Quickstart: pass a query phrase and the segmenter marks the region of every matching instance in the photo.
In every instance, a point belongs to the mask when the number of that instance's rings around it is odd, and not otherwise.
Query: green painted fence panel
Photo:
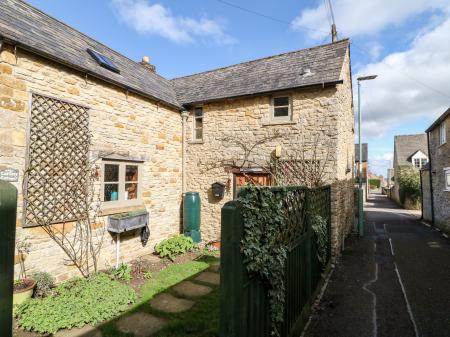
[[[270,322],[269,306],[265,287],[256,279],[250,279],[243,261],[241,250],[241,244],[244,223],[239,201],[230,201],[222,207],[221,232],[220,333],[220,337],[269,337],[271,329]],[[283,337],[298,336],[307,320],[311,304],[314,299],[322,280],[322,274],[323,268],[317,256],[318,247],[316,237],[311,227],[310,217],[306,217],[306,229],[302,235],[288,247],[288,254],[285,277],[286,291],[284,317],[284,321],[281,331]],[[309,215],[320,215],[327,220],[328,241],[327,254],[328,262],[331,256],[331,205],[330,188],[326,187],[308,190],[301,187],[290,187],[289,190],[305,190],[305,202]],[[270,188],[275,194],[281,188]]]
[[[12,337],[12,301],[14,272],[14,259],[15,239],[16,223],[17,201],[17,189],[11,184],[0,180],[0,336],[5,337]]]

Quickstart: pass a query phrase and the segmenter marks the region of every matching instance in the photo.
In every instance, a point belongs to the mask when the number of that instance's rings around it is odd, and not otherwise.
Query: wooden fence
[[[288,189],[294,192],[296,202],[283,202],[287,225],[291,227],[293,221],[297,232],[292,234],[292,241],[286,245],[288,253],[285,269],[285,284],[286,290],[285,297],[284,320],[281,329],[281,337],[297,336],[302,329],[309,314],[311,304],[315,297],[322,279],[321,275],[324,267],[319,261],[317,256],[318,246],[316,236],[311,227],[311,220],[314,215],[319,215],[327,221],[328,238],[327,255],[325,266],[329,264],[331,253],[331,209],[330,186],[314,189],[308,189],[300,187],[289,187]],[[221,276],[220,303],[220,337],[269,337],[271,330],[271,322],[266,289],[260,280],[249,277],[241,252],[241,242],[244,231],[244,224],[241,206],[239,201],[229,201],[222,209],[221,242]],[[282,190],[276,187],[270,189],[275,193]]]

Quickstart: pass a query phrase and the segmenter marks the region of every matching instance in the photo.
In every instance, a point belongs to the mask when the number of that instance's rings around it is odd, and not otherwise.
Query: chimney
[[[150,64],[150,58],[148,56],[144,56],[141,62],[139,63],[149,71],[153,73],[156,73],[156,67],[154,65]]]

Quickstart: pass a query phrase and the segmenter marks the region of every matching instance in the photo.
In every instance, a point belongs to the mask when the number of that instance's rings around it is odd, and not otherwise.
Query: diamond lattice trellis
[[[87,186],[89,163],[89,151],[90,141],[88,108],[45,96],[33,94],[32,99],[31,116],[29,136],[28,163],[26,172],[25,217],[25,226],[32,226],[70,221],[80,219],[86,215]]]

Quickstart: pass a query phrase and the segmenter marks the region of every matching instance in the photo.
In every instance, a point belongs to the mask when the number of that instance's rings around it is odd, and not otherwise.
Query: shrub
[[[421,194],[420,177],[420,170],[413,166],[400,166],[399,171],[397,175],[397,179],[399,184],[400,190],[400,198],[402,203],[404,203],[406,198],[409,198],[412,202],[419,203]]]
[[[49,273],[45,272],[37,272],[32,275],[32,277],[36,282],[35,295],[39,297],[43,297],[47,296],[50,292],[50,290],[54,287],[55,281],[55,279]]]
[[[162,257],[167,257],[173,261],[176,256],[181,255],[195,248],[196,246],[192,239],[192,238],[185,236],[181,234],[169,239],[164,240],[155,246],[156,253]]]
[[[42,299],[32,299],[25,302],[18,307],[17,314],[19,326],[26,330],[35,331],[41,333],[54,333],[60,329],[66,328],[81,327],[87,324],[96,324],[111,318],[128,308],[128,305],[136,300],[136,295],[133,289],[129,286],[116,281],[106,274],[100,273],[85,279],[79,278],[66,282],[57,287],[50,296]]]
[[[114,278],[119,279],[126,281],[130,281],[131,279],[131,269],[129,265],[122,263],[119,266],[111,271],[111,274]]]
[[[369,186],[374,188],[380,188],[381,184],[381,181],[378,179],[369,179]]]

